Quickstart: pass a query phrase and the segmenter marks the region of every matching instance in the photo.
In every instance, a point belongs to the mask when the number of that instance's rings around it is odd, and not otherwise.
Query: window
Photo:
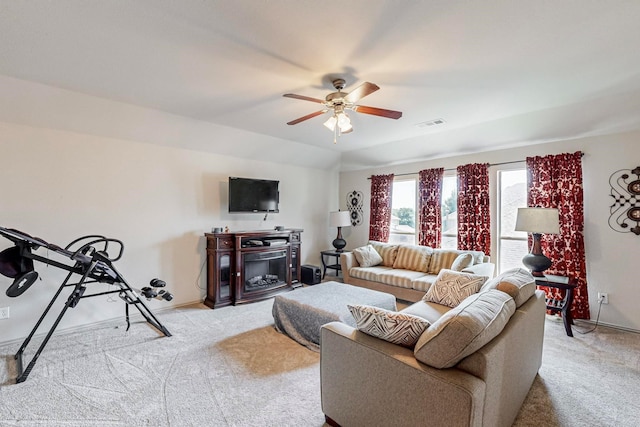
[[[527,232],[515,232],[515,227],[517,212],[518,208],[527,206],[526,169],[519,169],[515,170],[508,170],[498,171],[498,228],[498,257],[497,262],[498,274],[512,268],[522,267],[522,258],[528,251]]]
[[[416,203],[417,181],[414,177],[409,179],[394,180],[392,194],[392,211],[390,228],[389,243],[401,243],[416,244]]]
[[[442,225],[441,248],[450,249],[457,249],[457,176],[453,175],[454,176],[443,176],[442,201]]]

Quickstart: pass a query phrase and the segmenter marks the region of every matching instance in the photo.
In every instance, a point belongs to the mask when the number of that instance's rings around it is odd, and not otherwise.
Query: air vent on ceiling
[[[416,127],[423,128],[437,126],[446,123],[445,120],[441,119],[435,119],[430,121],[422,122],[417,124]]]

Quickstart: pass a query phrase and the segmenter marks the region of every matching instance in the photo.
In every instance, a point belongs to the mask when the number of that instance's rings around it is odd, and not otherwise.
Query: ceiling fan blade
[[[350,103],[355,103],[364,97],[380,89],[377,85],[369,82],[365,82],[353,90],[347,95],[343,98]]]
[[[293,94],[284,94],[283,97],[287,97],[297,99],[309,101],[319,103],[323,103],[326,101],[319,99],[305,96]]]
[[[402,112],[398,111],[391,110],[365,106],[360,105],[355,107],[354,105],[353,110],[359,113],[374,115],[394,119],[398,119],[402,116]]]
[[[326,112],[328,110],[320,110],[294,120],[287,123],[289,125],[294,125],[306,120],[307,120],[320,115]]]

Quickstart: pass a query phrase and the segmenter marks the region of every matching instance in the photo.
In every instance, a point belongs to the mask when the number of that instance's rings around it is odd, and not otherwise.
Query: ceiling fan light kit
[[[345,79],[334,79],[333,84],[336,91],[326,96],[324,102],[320,99],[294,94],[285,94],[282,96],[286,97],[324,104],[325,109],[309,114],[287,123],[289,125],[294,125],[332,110],[333,114],[323,124],[330,130],[334,132],[334,144],[341,134],[353,132],[353,127],[351,121],[345,110],[351,110],[355,112],[395,119],[402,117],[402,112],[358,105],[355,104],[364,97],[378,90],[378,86],[369,82],[365,82],[349,93],[342,92],[346,84]]]

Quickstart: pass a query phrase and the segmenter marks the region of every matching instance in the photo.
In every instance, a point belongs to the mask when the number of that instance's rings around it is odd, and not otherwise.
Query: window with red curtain
[[[468,164],[457,167],[458,181],[458,249],[483,251],[486,255],[490,255],[491,240],[490,233],[489,166],[488,162],[481,164]]]
[[[377,175],[371,177],[371,191],[370,214],[370,224],[369,239],[376,241],[387,242],[389,237],[392,205],[392,193],[394,174],[387,175]]]
[[[572,315],[574,319],[590,319],[586,274],[586,261],[584,245],[584,214],[582,172],[581,164],[582,152],[577,152],[539,157],[530,157],[526,158],[528,187],[528,207],[555,208],[559,209],[560,235],[542,234],[541,241],[543,251],[552,261],[552,265],[545,273],[569,277],[578,285],[574,292]],[[544,288],[549,297],[559,298],[560,290],[548,290]]]
[[[441,242],[442,222],[441,212],[442,208],[442,188],[444,168],[435,168],[433,169],[423,170],[419,172],[418,188],[419,192],[418,208],[419,212],[418,219],[418,244],[438,248]]]

